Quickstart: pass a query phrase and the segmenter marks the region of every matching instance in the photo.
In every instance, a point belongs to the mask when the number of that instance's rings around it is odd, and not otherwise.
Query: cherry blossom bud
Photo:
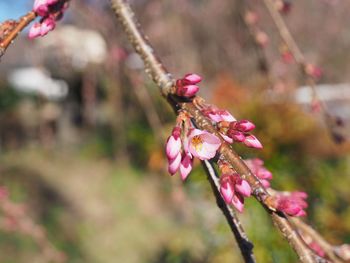
[[[263,147],[259,140],[253,135],[247,135],[243,143],[247,146],[253,148],[260,149],[264,148]]]
[[[199,86],[195,85],[185,85],[187,86],[182,86],[177,88],[177,90],[176,94],[179,96],[187,97],[189,98],[195,96],[196,94],[199,90]]]
[[[39,15],[40,16],[46,16],[48,14],[49,8],[48,10],[48,5],[47,0],[35,0],[34,3],[33,7],[33,11]]]
[[[241,195],[245,197],[249,197],[251,195],[251,191],[252,191],[250,186],[248,182],[245,180],[241,180],[243,179],[239,180],[241,182],[236,182],[235,186],[235,190],[241,194]]]
[[[51,31],[55,28],[56,24],[55,20],[49,17],[45,19],[44,20],[41,25],[41,29],[40,34],[41,36],[45,36],[47,33]]]
[[[35,23],[30,27],[28,35],[29,38],[32,39],[36,38],[40,36],[41,28],[41,24],[38,22]]]
[[[255,127],[255,125],[251,122],[248,120],[240,120],[242,121],[234,122],[233,124],[234,128],[238,130],[243,132],[247,132],[252,131]]]
[[[201,82],[202,78],[199,75],[190,73],[191,74],[186,74],[184,78],[182,80],[184,85],[194,85],[200,82]]]
[[[47,0],[47,4],[50,5],[56,4],[59,0]]]
[[[326,253],[325,252],[320,246],[317,242],[313,241],[309,244],[308,245],[315,253],[321,257],[325,257]]]
[[[190,154],[188,153],[187,153],[182,160],[179,168],[180,174],[181,177],[183,181],[187,178],[192,169],[192,158]]]
[[[174,175],[178,170],[180,166],[181,162],[181,153],[180,153],[173,159],[169,159],[168,162],[169,162],[168,165],[168,172],[172,175]]]
[[[237,195],[237,194],[233,196],[232,200],[232,204],[239,212],[243,212],[244,206],[244,199],[241,195]]]
[[[239,142],[244,142],[246,139],[246,137],[244,133],[236,130],[230,130],[232,129],[228,130],[227,135],[229,137],[233,139],[234,141]]]
[[[182,145],[180,136],[181,132],[181,130],[179,127],[175,127],[173,130],[172,134],[168,139],[166,145],[166,154],[169,160],[174,158],[180,153],[181,149],[181,145]]]
[[[231,204],[234,194],[234,189],[231,181],[229,175],[222,175],[220,179],[220,191],[222,196],[227,204]]]

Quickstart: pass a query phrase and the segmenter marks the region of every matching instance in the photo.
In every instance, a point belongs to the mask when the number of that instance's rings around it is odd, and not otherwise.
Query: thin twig
[[[3,39],[0,39],[0,58],[4,55],[6,51],[9,46],[23,29],[31,23],[37,16],[35,12],[32,11],[23,16],[17,21],[16,22],[15,26],[5,35]],[[6,25],[6,20],[5,22],[0,25],[2,25]],[[1,30],[1,26],[0,26],[0,30]]]
[[[244,259],[245,263],[256,263],[255,257],[253,253],[253,244],[249,240],[246,234],[236,213],[230,206],[226,204],[222,197],[220,193],[220,187],[217,174],[213,164],[206,160],[201,162],[206,172],[209,183],[210,182],[212,190],[216,198],[217,207],[218,206],[224,215],[227,221],[236,240],[241,252]]]
[[[298,228],[302,235],[303,236],[309,238],[313,241],[317,243],[325,253],[330,260],[334,263],[339,263],[346,262],[347,260],[340,257],[335,251],[335,247],[327,242],[320,234],[309,225],[300,219],[298,218],[290,218],[293,224]]]
[[[318,101],[322,115],[322,117],[327,127],[335,142],[339,143],[344,142],[345,138],[337,133],[334,129],[337,124],[338,117],[331,114],[328,109],[326,105],[319,97],[316,88],[316,82],[314,77],[311,77],[307,71],[307,67],[308,63],[304,55],[293,37],[284,20],[277,8],[273,0],[263,0],[265,5],[268,10],[271,17],[278,30],[279,34],[285,43],[295,60],[299,65],[303,74],[306,79],[306,84],[311,88],[312,96],[313,101]]]
[[[174,80],[156,57],[153,49],[142,33],[137,22],[135,20],[135,15],[126,1],[122,0],[111,0],[112,7],[124,30],[130,42],[136,51],[142,58],[145,64],[145,71],[149,74],[160,89],[163,96],[171,100],[171,93],[174,87]],[[269,211],[275,224],[296,252],[301,262],[306,263],[322,262],[308,247],[284,215],[278,214],[270,210]],[[266,207],[266,201],[270,196],[266,191],[257,178],[253,174],[237,154],[232,150],[230,146],[223,142],[221,147],[220,154],[224,156],[241,176],[249,182],[253,189],[254,196]],[[200,111],[194,106],[192,102],[178,104],[181,108],[188,111],[193,117],[197,126],[215,134],[219,134],[218,133],[208,119],[202,115]],[[177,107],[174,104],[172,106]]]

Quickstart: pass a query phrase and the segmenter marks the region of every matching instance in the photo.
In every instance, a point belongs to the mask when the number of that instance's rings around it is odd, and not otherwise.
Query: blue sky
[[[0,0],[0,22],[10,18],[15,19],[19,18],[22,15],[29,11],[33,2],[34,1],[26,0]]]

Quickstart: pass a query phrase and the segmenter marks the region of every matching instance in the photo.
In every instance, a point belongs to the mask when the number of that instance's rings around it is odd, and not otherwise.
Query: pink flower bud
[[[191,74],[186,74],[184,78],[182,80],[184,85],[194,85],[200,82],[201,82],[202,78],[199,75],[190,73]]]
[[[182,160],[179,168],[180,170],[180,175],[183,181],[187,178],[192,169],[192,159],[190,154],[188,152]]]
[[[234,194],[234,190],[231,182],[227,178],[226,181],[224,175],[221,177],[225,179],[221,180],[220,181],[220,190],[221,194],[224,199],[224,200],[227,204],[231,204]]]
[[[187,85],[185,86],[181,86],[177,88],[177,90],[176,94],[179,96],[187,97],[189,98],[195,96],[198,91],[199,91],[199,87],[196,85]]]
[[[181,149],[181,144],[182,146],[180,135],[181,131],[179,127],[175,127],[173,130],[172,134],[168,139],[166,145],[166,154],[169,160],[174,158],[180,153]]]
[[[232,204],[239,212],[243,212],[244,206],[244,198],[240,195],[235,194],[232,199]]]
[[[243,196],[245,197],[249,197],[251,194],[251,188],[249,184],[246,180],[238,180],[241,182],[237,182],[235,185],[235,190]]]
[[[48,5],[52,5],[57,3],[59,0],[46,0]]]
[[[227,133],[227,136],[233,139],[234,141],[239,142],[243,142],[247,139],[246,138],[245,134],[239,131],[235,130],[229,129]]]
[[[47,15],[48,11],[49,11],[48,6],[47,0],[35,0],[33,7],[33,11],[39,15],[39,16],[43,16],[43,17]]]
[[[242,121],[235,122],[235,128],[240,131],[244,132],[248,132],[254,129],[255,127],[255,125],[251,122],[247,120],[240,120]]]
[[[47,33],[51,31],[55,28],[56,24],[55,20],[49,17],[45,19],[44,20],[41,25],[41,29],[40,34],[41,36],[45,36]]]
[[[180,153],[173,159],[169,159],[168,162],[168,172],[172,175],[174,175],[178,170],[180,166],[181,162],[181,153]]]
[[[35,23],[30,27],[28,35],[29,38],[32,39],[36,38],[40,36],[41,28],[41,24],[38,22]]]
[[[263,147],[259,140],[253,135],[247,135],[243,143],[247,146],[253,148],[260,149],[264,148]]]

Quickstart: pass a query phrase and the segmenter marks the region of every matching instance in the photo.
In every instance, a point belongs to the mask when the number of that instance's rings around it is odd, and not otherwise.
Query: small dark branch
[[[9,20],[4,22],[0,24],[0,58],[5,54],[6,50],[9,46],[23,29],[27,26],[35,19],[37,15],[32,11],[21,17],[18,21]],[[11,28],[5,28],[10,24],[11,24]]]
[[[169,94],[174,93],[174,80],[171,76],[165,69],[155,55],[153,49],[141,31],[138,24],[135,19],[135,16],[127,2],[123,0],[111,0],[112,6],[129,40],[132,44],[136,51],[142,58],[145,64],[145,70],[159,87],[163,96],[168,98],[169,103],[175,108],[181,108],[189,113],[194,119],[196,126],[207,131],[217,135],[223,141],[222,137],[218,133],[214,126],[211,123],[192,102],[186,103],[179,103]],[[305,243],[284,215],[277,214],[269,209],[268,209],[275,224],[295,251],[302,263],[312,263],[319,262],[317,258]],[[271,196],[267,192],[258,180],[248,168],[239,156],[233,150],[230,146],[223,142],[220,153],[234,168],[240,175],[243,179],[247,180],[253,189],[254,196],[261,202],[264,207],[269,207],[267,202]]]
[[[218,180],[218,176],[212,164],[208,161],[202,161],[202,164],[206,172],[209,183],[210,182],[212,190],[216,198],[217,205],[225,216],[226,220],[230,227],[232,232],[235,237],[245,262],[246,263],[255,263],[256,261],[255,257],[253,253],[253,244],[249,240],[245,232],[237,215],[231,207],[225,203],[220,193],[220,186]]]

